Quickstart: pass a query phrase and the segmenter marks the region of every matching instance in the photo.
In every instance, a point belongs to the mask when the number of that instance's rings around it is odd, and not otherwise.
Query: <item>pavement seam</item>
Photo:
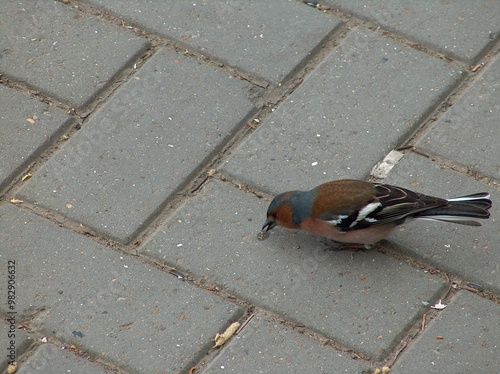
[[[210,170],[216,170],[256,129],[272,112],[273,108],[286,100],[289,96],[343,39],[353,27],[371,30],[386,38],[395,40],[402,44],[426,53],[432,57],[441,59],[464,70],[468,68],[466,64],[429,49],[391,31],[385,30],[376,25],[339,11],[325,11],[346,22],[331,33],[315,48],[314,53],[302,62],[287,76],[282,84],[274,86],[261,78],[227,65],[215,57],[188,50],[184,44],[134,27],[133,32],[150,40],[151,46],[141,57],[141,61],[146,61],[161,47],[167,47],[201,60],[205,64],[216,67],[266,90],[261,97],[262,106],[236,126],[237,130],[222,146],[214,150],[187,181],[163,203],[152,216],[151,221],[146,221],[130,243],[124,244],[85,228],[62,215],[31,203],[21,203],[18,208],[29,210],[35,214],[56,223],[60,226],[89,237],[107,247],[138,258],[140,262],[161,269],[174,276],[168,263],[161,265],[157,260],[147,255],[134,253],[142,243],[146,243],[163,224],[187,201],[201,191],[204,185],[213,178],[229,184],[259,198],[270,199],[270,194],[258,191],[255,187],[242,183],[235,178],[220,171],[210,175]],[[57,140],[42,152],[33,163],[15,178],[5,190],[5,195],[0,196],[0,200],[13,196],[22,185],[20,181],[21,175],[28,171],[37,172],[53,154],[66,145],[67,139],[61,139],[65,136],[71,138],[96,110],[106,103],[113,93],[132,77],[136,70],[129,65],[112,79],[112,84],[98,94],[82,111],[76,110],[21,83],[12,81],[7,77],[0,77],[0,83],[23,92],[28,91],[35,99],[62,109],[71,115],[78,116],[76,125],[59,135]],[[491,57],[492,52],[500,44],[498,42],[481,56],[482,66],[479,74],[469,72],[437,105],[426,117],[416,125],[417,129],[408,139],[402,142],[402,147],[413,147],[424,137],[447,110],[480,76]],[[298,330],[302,329],[304,334],[322,342],[328,339],[326,344],[343,352],[349,352],[348,348],[338,346],[330,339],[299,325],[273,312],[262,309],[221,289],[212,291],[205,287],[213,287],[210,282],[187,275],[185,279],[195,286],[214,293],[243,307],[248,311],[254,311],[265,316],[271,316],[285,326]],[[416,154],[428,158],[446,168],[460,172],[499,190],[500,183],[492,177],[484,175],[454,162],[422,150],[417,147],[411,150]],[[400,343],[384,361],[392,366],[400,353],[419,336],[419,331],[412,331],[420,325],[418,320],[411,330],[407,332],[408,341],[404,344]],[[129,29],[122,20],[109,14],[105,16],[93,14],[91,10],[100,9],[78,2],[78,6],[84,11]],[[393,252],[389,249],[381,252],[398,260],[406,259],[413,268],[419,268],[419,259]],[[498,302],[498,295],[479,292],[482,297]],[[460,290],[448,289],[446,299],[453,297]],[[437,276],[444,277],[449,275],[436,268]],[[430,319],[439,314],[432,310],[428,315]],[[373,367],[373,361],[359,356]],[[424,264],[422,269],[430,269],[430,264]],[[466,280],[452,276],[461,283]],[[253,123],[255,118],[259,118],[259,123]]]
[[[106,21],[119,27],[125,28],[133,32],[138,36],[148,39],[152,45],[159,47],[163,46],[182,54],[192,56],[205,63],[223,70],[234,76],[250,82],[257,86],[265,88],[269,86],[270,82],[259,76],[242,70],[236,67],[231,65],[215,56],[199,51],[194,47],[172,38],[158,34],[151,30],[143,29],[141,25],[137,24],[130,20],[124,19],[104,8],[97,7],[89,4],[78,2],[75,6],[78,10],[95,17]]]
[[[416,147],[412,149],[412,152],[420,156],[428,159],[435,164],[439,165],[445,169],[454,171],[465,175],[473,179],[486,185],[486,186],[500,190],[500,180],[494,177],[481,172],[470,167],[457,162],[438,155],[432,152]]]
[[[18,355],[17,360],[17,365],[22,364],[27,362],[31,356],[35,354],[37,350],[45,344],[50,344],[60,349],[68,350],[79,357],[93,363],[106,370],[113,373],[124,374],[131,374],[131,372],[127,371],[119,366],[96,355],[89,353],[72,343],[61,340],[52,335],[47,331],[42,330],[40,326],[46,316],[50,313],[50,308],[43,308],[32,309],[26,314],[24,314],[22,319],[17,324],[17,328],[25,332],[32,341],[28,348]],[[0,321],[8,317],[0,314]]]
[[[471,69],[463,70],[465,76],[461,80],[458,84],[439,101],[434,109],[430,111],[417,128],[404,140],[400,146],[400,148],[407,148],[416,147],[419,142],[430,132],[439,120],[444,117],[450,107],[454,105],[481,76],[488,66],[489,63],[495,55],[492,53],[481,62],[481,67],[479,71],[472,72]],[[496,51],[497,55],[500,51]]]
[[[459,59],[457,56],[450,55],[434,50],[432,46],[427,46],[416,40],[412,40],[409,36],[404,35],[369,20],[347,12],[339,8],[339,9],[323,4],[318,1],[296,0],[317,9],[322,12],[333,15],[344,22],[351,21],[355,25],[362,28],[368,29],[375,32],[382,37],[391,39],[414,49],[425,53],[431,56],[459,66],[465,69],[469,67],[468,63]],[[485,46],[484,50],[477,54],[473,62],[475,64],[485,58],[493,50],[497,49],[500,41],[500,34],[497,33],[497,38]]]
[[[68,227],[68,219],[59,214],[51,214],[53,222],[72,231],[83,231],[83,234],[103,245],[124,255],[135,257],[140,263],[151,266],[199,288],[212,293],[230,302],[239,306],[245,311],[247,316],[251,313],[257,311],[264,314],[267,318],[277,322],[286,327],[299,332],[323,344],[330,346],[336,350],[349,354],[368,363],[372,366],[383,364],[392,365],[400,353],[408,346],[410,342],[418,336],[419,318],[405,330],[400,342],[380,361],[375,361],[355,350],[283,316],[273,311],[254,304],[227,291],[221,286],[214,283],[209,279],[178,271],[173,264],[161,262],[156,258],[140,252],[140,248],[131,253],[130,246],[125,246],[120,243],[108,241],[104,243],[99,236],[87,231],[76,222],[70,222],[72,227]],[[443,293],[442,299],[447,301],[458,289],[451,288],[453,284],[460,285],[466,281],[452,275],[451,282],[449,275],[436,268],[433,268],[426,264],[416,262],[414,258],[402,254],[387,246],[382,247],[378,246],[376,250],[395,259],[406,263],[415,268],[426,270],[431,274],[436,275],[448,281],[447,291],[439,290],[438,293]],[[46,218],[40,210],[44,209],[33,205],[23,204],[25,208],[36,214]],[[36,329],[36,320],[40,318],[37,313],[27,319],[35,323],[34,328]],[[431,310],[427,312],[428,322],[438,313]],[[490,299],[485,292],[477,292],[481,296]],[[195,365],[196,366],[205,359],[204,355]],[[244,315],[239,320],[244,321]],[[209,356],[213,349],[206,354]],[[60,222],[65,221],[65,226]],[[25,323],[30,327],[31,323]],[[74,228],[78,225],[78,230]]]

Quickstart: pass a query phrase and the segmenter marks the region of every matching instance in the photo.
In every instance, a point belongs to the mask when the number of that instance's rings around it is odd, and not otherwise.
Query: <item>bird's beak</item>
[[[268,219],[265,223],[262,228],[262,230],[268,231],[274,228],[277,224],[277,223]]]

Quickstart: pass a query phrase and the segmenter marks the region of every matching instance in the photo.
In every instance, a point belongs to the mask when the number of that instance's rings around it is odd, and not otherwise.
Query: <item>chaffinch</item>
[[[487,219],[490,215],[488,210],[491,206],[488,193],[479,193],[450,199],[446,199],[429,196],[399,187],[388,185],[355,180],[338,180],[325,183],[309,191],[289,191],[277,195],[270,204],[267,213],[267,218],[262,230],[268,231],[277,225],[292,229],[302,229],[339,242],[362,244],[368,247],[388,236],[395,227],[404,223],[406,219],[410,218],[449,222],[472,226],[482,226],[474,219]]]

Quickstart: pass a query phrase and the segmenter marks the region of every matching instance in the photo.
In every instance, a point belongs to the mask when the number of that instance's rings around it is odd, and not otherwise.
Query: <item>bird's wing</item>
[[[399,224],[403,223],[408,216],[418,212],[446,205],[448,202],[444,199],[437,198],[425,195],[399,187],[385,184],[375,184],[368,199],[366,195],[361,199],[349,210],[345,210],[341,212],[331,213],[325,212],[320,218],[328,221],[342,231],[346,231],[366,228],[371,226],[392,223]]]

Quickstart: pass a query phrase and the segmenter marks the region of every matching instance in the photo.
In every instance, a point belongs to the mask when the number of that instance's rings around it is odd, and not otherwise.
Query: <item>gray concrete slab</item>
[[[333,369],[335,373],[357,373],[368,372],[369,367],[365,364],[318,342],[314,341],[303,335],[260,317],[255,316],[250,322],[221,352],[202,373],[304,373],[331,373]]]
[[[440,155],[496,178],[500,177],[500,131],[500,58],[497,57],[485,70],[479,78],[445,114],[435,125],[432,130],[421,141],[418,146],[424,149]]]
[[[429,111],[462,77],[461,71],[429,56],[369,32],[357,29],[350,33],[342,43],[309,77],[261,126],[240,148],[223,167],[223,170],[247,182],[276,193],[292,189],[309,189],[323,182],[343,178],[365,178],[375,163],[379,161],[405,137]]]
[[[7,368],[9,362],[14,361],[18,362],[20,357],[34,341],[22,330],[17,328],[21,322],[16,314],[1,315],[9,319],[8,321],[0,318],[0,337],[2,344],[2,354],[0,357],[0,373]],[[3,280],[7,279],[6,274],[5,276],[2,271],[2,276]],[[13,349],[15,352],[14,357],[10,357]],[[6,292],[1,296],[5,298],[7,294]],[[7,266],[7,263],[2,263],[2,266]],[[13,315],[15,319],[11,319]]]
[[[410,0],[390,1],[324,0],[323,3],[370,21],[409,38],[440,52],[469,63],[473,62],[490,46],[500,37],[498,30],[498,20],[500,16],[500,4],[495,1],[481,0],[472,2],[468,1],[438,2],[414,1]]]
[[[326,36],[342,23],[336,17],[317,11],[299,2],[259,0],[249,1],[170,2],[167,7],[162,3],[137,0],[124,2],[119,0],[88,0],[92,4],[103,7],[143,28],[193,47],[205,54],[209,54],[225,61],[231,65],[261,77],[273,83],[280,82],[297,67]]]
[[[0,136],[2,143],[0,150],[0,191],[4,188],[17,174],[38,156],[52,142],[57,139],[58,135],[73,123],[73,119],[60,110],[42,103],[5,86],[0,86],[0,100],[2,107],[0,114]]]
[[[443,270],[459,275],[467,280],[477,282],[488,288],[498,292],[500,288],[500,234],[498,223],[499,207],[496,202],[500,201],[500,194],[497,190],[476,181],[464,175],[440,168],[438,165],[423,157],[413,154],[407,154],[392,170],[385,182],[409,188],[419,192],[441,197],[450,198],[480,192],[491,192],[493,204],[491,211],[492,217],[488,220],[482,220],[483,227],[472,227],[461,225],[428,221],[415,221],[407,223],[398,231],[389,237],[390,241],[400,246],[402,250],[411,256],[419,258]]]
[[[274,311],[379,360],[393,345],[400,335],[423,311],[422,301],[431,302],[442,289],[443,281],[429,274],[409,267],[377,252],[354,253],[325,251],[323,246],[312,235],[276,228],[267,241],[258,241],[256,237],[265,218],[267,203],[220,182],[214,181],[207,185],[200,194],[188,202],[143,248],[143,252],[175,264],[180,268],[202,277],[208,278],[241,298]]]
[[[44,344],[39,347],[28,359],[19,366],[18,374],[45,373],[60,373],[83,374],[101,374],[112,373],[112,371],[107,371],[93,363],[82,358],[76,356],[67,349],[65,350],[50,344]]]
[[[30,1],[20,0],[14,2],[10,1],[3,3],[0,15],[0,22],[3,26],[0,35],[0,71],[12,79],[24,82],[30,86],[77,108],[82,108],[99,93],[114,76],[141,54],[149,45],[148,39],[140,38],[128,30],[119,28],[82,13],[57,1],[46,1],[40,0]]]
[[[68,343],[72,343],[87,352],[135,372],[160,372],[168,367],[170,371],[189,369],[190,365],[212,347],[214,334],[221,330],[243,314],[239,307],[154,268],[143,264],[137,260],[100,245],[89,239],[32,214],[26,213],[12,204],[4,204],[0,209],[0,234],[3,244],[0,261],[3,265],[9,258],[17,261],[17,311],[19,316],[38,314],[37,319],[29,326]],[[5,295],[5,281],[0,286],[0,294]],[[3,302],[0,306],[0,312],[6,313]]]
[[[0,184],[11,185],[30,158],[37,164],[31,179],[13,184],[10,191],[26,203],[13,205],[0,193],[0,294],[5,295],[7,260],[16,259],[18,321],[29,326],[28,336],[47,336],[47,345],[21,338],[21,372],[45,371],[156,373],[186,373],[193,367],[207,371],[270,372],[361,372],[393,359],[411,327],[420,326],[422,315],[447,291],[449,283],[414,264],[418,261],[485,288],[487,293],[454,295],[450,304],[417,338],[410,340],[391,371],[400,372],[490,372],[498,367],[498,305],[491,301],[500,295],[498,210],[500,173],[496,125],[498,79],[499,3],[492,0],[432,2],[328,1],[338,7],[327,13],[299,1],[101,1],[21,0],[2,4],[0,18]],[[490,176],[490,185],[482,185],[468,175],[440,169],[439,160],[425,159],[409,151],[388,175],[387,182],[446,197],[489,189],[493,202],[492,217],[481,229],[422,221],[408,223],[382,244],[403,252],[411,266],[378,252],[326,252],[324,241],[307,233],[275,228],[265,242],[256,240],[269,202],[236,185],[237,179],[271,194],[295,188],[306,189],[336,178],[364,178],[379,161],[436,113],[445,117],[424,135],[417,147]],[[39,102],[61,102],[85,117],[81,128],[48,157],[38,156],[66,125],[67,114],[30,99],[33,89]],[[246,139],[235,137],[272,97],[278,83],[288,79],[301,83],[265,112],[254,134]],[[212,349],[214,335],[245,314],[244,304],[255,310],[255,318],[219,351]],[[227,160],[216,167],[222,171],[193,194],[179,195],[211,160]],[[144,256],[171,263],[197,280],[184,282],[152,265]],[[131,257],[111,247],[110,238],[125,242],[140,252]],[[123,70],[131,71],[138,55],[146,57],[120,86],[110,87]],[[204,280],[232,296],[223,298],[201,286]],[[96,238],[73,229],[79,222],[96,230]],[[55,349],[55,341],[69,347],[74,344],[86,354]],[[0,295],[0,335],[8,306]],[[461,90],[452,107],[442,106],[455,89]],[[347,13],[356,15],[346,24],[339,21]],[[478,72],[460,71],[478,63]],[[144,55],[151,40],[155,53]],[[166,221],[151,221],[160,211]],[[184,200],[172,208],[171,197]],[[336,344],[322,346],[323,336]],[[140,232],[140,243],[130,244]],[[342,345],[348,354],[333,349]],[[358,355],[367,360],[350,360]]]
[[[421,337],[408,349],[402,354],[392,369],[391,373],[432,373],[440,374],[444,372],[449,373],[497,373],[500,366],[500,338],[498,332],[500,328],[500,310],[495,302],[481,298],[469,292],[462,292],[454,298],[449,304],[429,325]]]
[[[214,153],[253,109],[253,105],[247,95],[248,83],[227,76],[222,72],[195,60],[168,50],[162,50],[148,61],[135,77],[122,87],[107,105],[91,119],[66,147],[26,184],[19,194],[24,199],[31,200],[50,208],[108,235],[126,242],[143,226],[159,207],[185,180],[198,170],[203,161]]]

